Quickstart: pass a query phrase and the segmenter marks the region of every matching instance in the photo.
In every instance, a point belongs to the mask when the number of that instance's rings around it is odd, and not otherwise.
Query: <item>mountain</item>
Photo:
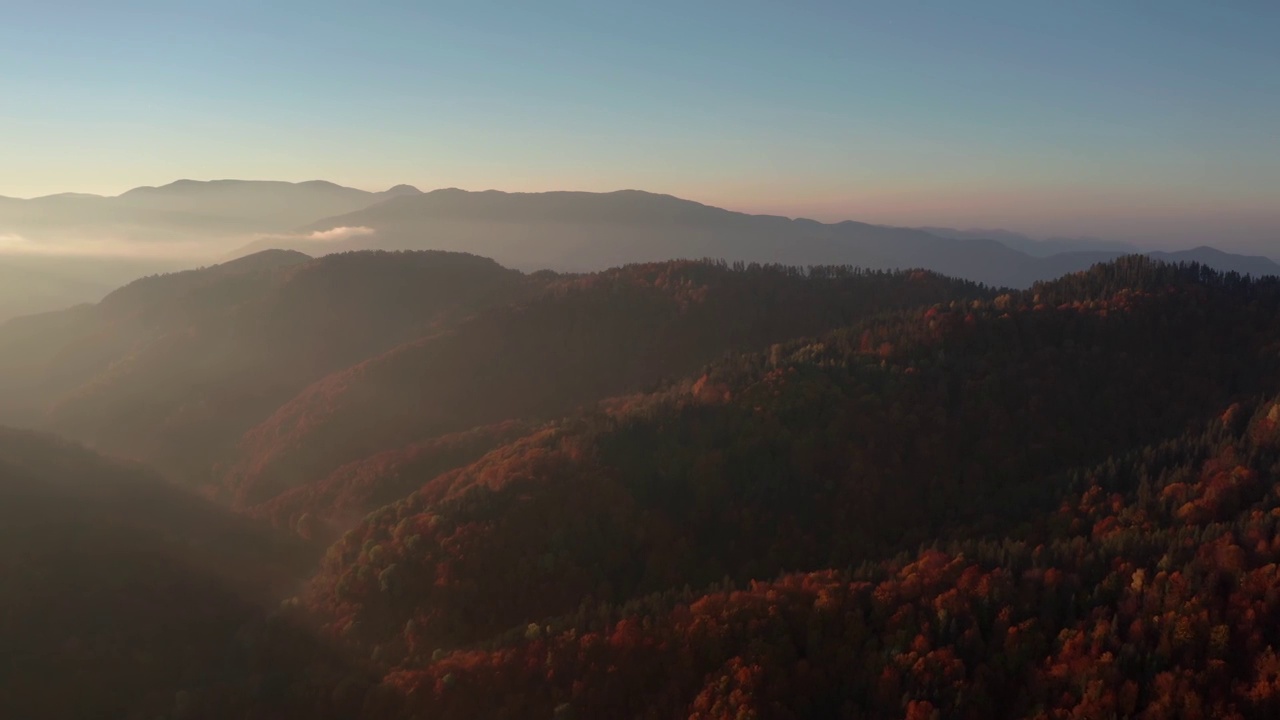
[[[94,373],[125,359],[137,345],[149,342],[155,335],[183,330],[201,312],[202,292],[255,277],[256,273],[235,273],[237,267],[270,269],[287,265],[306,255],[284,251],[262,253],[231,264],[193,271],[148,276],[111,292],[99,303],[13,319],[0,325],[0,381],[4,400],[0,405],[0,417],[9,422],[30,422],[55,399],[49,393],[63,392],[93,377]],[[255,288],[240,288],[246,298],[262,285]]]
[[[419,194],[412,186],[400,185],[381,193],[368,192],[320,181],[298,183],[227,180],[206,181],[181,180],[163,186],[136,188],[115,197],[68,193],[29,199],[0,198],[0,322],[19,315],[63,309],[81,303],[96,303],[112,289],[144,275],[181,270],[223,255],[228,248],[264,234],[281,233],[324,216],[356,210],[382,200]]]
[[[387,669],[372,717],[454,718],[524,714],[587,718],[665,716],[856,717],[1022,717],[1048,706],[1090,717],[1197,701],[1217,716],[1266,717],[1280,698],[1269,691],[1280,608],[1275,589],[1276,494],[1269,492],[1280,455],[1276,404],[1232,405],[1232,399],[1276,392],[1279,286],[1134,258],[1026,292],[875,318],[829,335],[716,362],[693,382],[608,404],[596,414],[565,419],[425,483],[417,492],[366,517],[331,548],[302,602],[355,647],[376,648]]]
[[[1255,277],[1270,276],[1280,276],[1280,264],[1261,256],[1249,256],[1227,253],[1205,245],[1188,250],[1171,252],[1149,252],[1148,255],[1156,259],[1171,263],[1196,263],[1226,272],[1234,272]]]
[[[573,271],[593,271],[629,263],[710,257],[733,261],[806,265],[853,265],[872,269],[921,268],[994,286],[1024,287],[1115,258],[1130,250],[1104,241],[1034,241],[1001,231],[993,240],[981,232],[938,231],[951,234],[950,238],[916,229],[879,226],[850,221],[828,224],[810,220],[737,213],[669,196],[630,190],[607,193],[565,192],[533,193],[472,192],[450,189],[388,200],[304,226],[297,235],[340,233],[343,229],[362,228],[360,235],[329,242],[296,240],[288,246],[310,253],[372,248],[463,250],[489,256],[509,266],[530,270],[544,268]],[[1225,254],[1202,257],[1212,267],[1225,270],[1248,266],[1255,275],[1271,272],[1275,263],[1257,262]]]
[[[79,234],[78,239],[93,242],[132,240],[156,241],[223,234],[283,232],[322,216],[353,211],[382,200],[416,194],[418,190],[404,184],[383,192],[369,192],[322,181],[300,182],[225,180],[199,181],[183,179],[158,187],[138,187],[114,197],[77,194],[62,194],[24,200],[6,198],[0,201],[0,234],[11,234],[57,244],[69,234]]]
[[[213,466],[244,432],[314,380],[431,332],[433,327],[470,314],[485,306],[515,301],[532,290],[538,282],[472,255],[439,253],[368,253],[331,255],[314,261],[299,253],[274,250],[203,269],[143,278],[112,293],[96,305],[12,321],[0,327],[0,414],[6,421],[52,429],[108,452],[145,460],[176,478],[198,484],[207,481]]]
[[[1162,271],[1150,264],[1117,268],[1149,279],[1078,305],[1083,295],[1066,285],[964,304],[937,303],[924,312],[875,318],[834,333],[715,363],[695,380],[586,418],[565,420],[425,484],[419,491],[368,516],[334,546],[310,598],[339,627],[357,622],[360,638],[371,644],[429,648],[468,645],[533,619],[571,614],[584,597],[615,603],[671,588],[770,578],[797,568],[840,568],[928,541],[944,528],[965,523],[1017,521],[1018,500],[1027,505],[1041,491],[1033,479],[1102,462],[1110,455],[1175,434],[1243,394],[1277,391],[1280,363],[1275,357],[1280,281],[1243,289],[1218,277]],[[376,584],[351,581],[388,570],[404,592],[388,598]],[[1101,272],[1087,284],[1103,289]],[[511,605],[509,593],[527,600]]]
[[[923,227],[922,230],[938,236],[960,240],[994,240],[1015,250],[1044,260],[1052,277],[1084,269],[1094,264],[1108,262],[1122,256],[1143,252],[1133,244],[1095,238],[1068,238],[1052,237],[1041,240],[1004,230],[960,230],[936,227]],[[1280,274],[1280,264],[1266,257],[1229,253],[1207,246],[1201,246],[1181,251],[1147,251],[1142,254],[1169,263],[1196,263],[1224,272],[1232,272],[1259,277]]]
[[[494,645],[435,654],[431,662],[389,673],[383,685],[396,691],[400,716],[439,719],[504,716],[518,708],[531,716],[590,718],[646,716],[848,718],[1183,717],[1266,718],[1280,710],[1275,684],[1275,629],[1280,620],[1272,537],[1280,507],[1268,479],[1277,460],[1277,401],[1235,406],[1196,429],[1081,471],[1074,487],[1059,490],[1056,506],[995,538],[952,539],[852,569],[792,573],[740,586],[652,594],[621,607],[584,604],[575,612],[511,632]]]
[[[869,268],[926,268],[995,285],[1039,277],[1038,262],[991,241],[960,243],[913,230],[849,222],[830,225],[809,220],[740,214],[669,196],[635,191],[607,193],[558,192],[536,193],[467,192],[453,189],[394,199],[355,212],[306,225],[300,232],[322,232],[344,227],[365,227],[375,232],[334,244],[332,248],[411,248],[470,249],[516,268],[549,268],[572,271],[593,271],[630,263],[711,257],[733,261],[799,265],[856,265]]]
[[[872,269],[925,269],[994,286],[1024,287],[1136,251],[1126,244],[1089,238],[1034,239],[1008,231],[895,228],[851,221],[837,223],[738,213],[679,198],[640,191],[515,193],[445,189],[424,193],[406,184],[371,193],[323,181],[300,182],[224,180],[180,180],[162,186],[135,188],[116,197],[63,194],[23,200],[0,197],[0,273],[13,257],[36,253],[49,258],[150,258],[154,272],[242,256],[266,249],[287,248],[314,255],[356,250],[440,250],[478,254],[523,271],[593,272],[631,263],[708,258],[795,266],[850,265]],[[99,300],[104,290],[127,280],[119,274],[90,275],[91,287],[61,282],[54,272],[27,283],[32,289],[0,290],[0,318]],[[1192,250],[1186,257],[1218,269],[1264,274],[1277,269],[1271,260]]]
[[[1022,234],[1000,229],[976,229],[960,230],[942,227],[922,227],[918,229],[937,236],[960,240],[971,240],[986,239],[993,240],[1031,256],[1044,258],[1059,254],[1078,253],[1112,253],[1118,255],[1123,255],[1141,252],[1138,247],[1126,242],[1087,237],[1053,237],[1038,239]]]

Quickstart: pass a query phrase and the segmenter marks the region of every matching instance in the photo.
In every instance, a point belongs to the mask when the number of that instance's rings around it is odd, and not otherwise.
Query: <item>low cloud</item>
[[[326,242],[335,242],[357,237],[366,236],[374,234],[374,229],[368,227],[358,226],[350,227],[345,226],[341,227],[336,227],[329,230],[317,231],[302,236],[300,239],[311,241]]]
[[[265,241],[278,241],[291,243],[304,242],[327,243],[335,243],[357,237],[369,236],[376,232],[373,228],[358,226],[342,226],[326,230],[303,233],[270,233],[254,236],[253,240],[259,244]]]

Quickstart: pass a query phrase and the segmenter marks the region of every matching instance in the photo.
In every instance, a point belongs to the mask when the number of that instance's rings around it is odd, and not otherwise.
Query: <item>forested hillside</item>
[[[670,587],[767,578],[792,569],[846,566],[932,538],[954,526],[997,524],[1017,517],[1050,491],[1044,475],[1103,461],[1108,455],[1171,435],[1225,406],[1238,393],[1272,392],[1280,378],[1275,313],[1280,304],[1280,284],[1235,286],[1218,276],[1145,265],[1098,272],[1082,293],[1066,283],[1039,288],[1036,294],[940,306],[865,322],[848,330],[722,361],[693,382],[541,430],[458,471],[439,476],[414,495],[373,513],[332,548],[309,598],[327,614],[331,628],[383,650],[476,642],[522,620],[569,612],[585,597],[613,603]],[[1107,289],[1129,271],[1137,276],[1122,290]],[[1097,298],[1063,303],[1069,295]]]
[[[800,335],[825,331],[881,311],[986,294],[983,288],[922,272],[902,273],[865,272],[846,268],[819,268],[809,272],[777,267],[729,267],[722,264],[684,261],[627,267],[603,273],[555,279],[531,302],[497,308],[315,382],[247,434],[224,480],[236,504],[255,504],[368,455],[427,438],[506,420],[546,421],[611,395],[637,391],[687,375],[728,352],[746,350]]]
[[[380,710],[427,718],[516,717],[866,718],[1015,717],[1269,718],[1280,712],[1279,660],[1280,595],[1276,594],[1280,506],[1273,479],[1280,470],[1280,404],[1273,400],[1251,408],[1233,405],[1199,431],[1116,456],[1099,465],[1058,478],[1060,500],[995,537],[945,535],[920,550],[860,563],[856,569],[798,573],[697,593],[685,589],[653,594],[621,604],[583,602],[575,611],[531,624],[480,647],[426,656],[390,673],[383,682],[395,691],[377,697],[399,699]]]
[[[0,327],[1,417],[10,423],[34,424],[86,442],[96,448],[146,461],[185,483],[208,483],[212,466],[223,459],[242,434],[315,379],[415,338],[485,307],[513,302],[532,293],[539,281],[471,255],[439,253],[351,253],[313,260],[297,253],[269,251],[211,268],[141,279],[112,293],[98,305],[12,321]]]
[[[1231,403],[1276,390],[1277,285],[1127,260],[1027,292],[878,319],[846,331],[724,361],[689,384],[605,404],[597,414],[565,421],[428,483],[411,498],[375,513],[334,547],[304,600],[326,623],[332,637],[392,668],[367,711],[420,717],[1126,717],[1270,717],[1275,709],[1274,505],[1276,402]]]
[[[356,253],[315,260],[273,253],[240,266],[144,280],[97,305],[8,325],[0,337],[44,349],[48,371],[28,397],[45,404],[44,422],[115,453],[151,462],[177,484],[75,447],[13,431],[0,437],[0,470],[10,493],[8,619],[52,609],[39,624],[9,619],[0,636],[23,659],[0,694],[32,717],[130,716],[180,718],[944,718],[1267,718],[1280,711],[1280,601],[1276,525],[1280,512],[1280,283],[1131,256],[1022,291],[995,290],[918,271],[898,273],[667,262],[586,275],[518,274],[473,256]],[[77,698],[57,693],[59,671],[74,662],[95,689]],[[180,422],[198,399],[200,422]],[[193,484],[224,505],[194,498]]]

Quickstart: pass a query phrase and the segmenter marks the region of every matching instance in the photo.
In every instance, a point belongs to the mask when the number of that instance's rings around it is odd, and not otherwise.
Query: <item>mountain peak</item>
[[[215,266],[222,271],[254,271],[298,264],[312,260],[312,257],[299,251],[273,248],[245,255]]]
[[[214,180],[204,181],[184,178],[159,186],[140,186],[122,193],[121,197],[149,194],[156,194],[182,192],[189,192],[217,185],[226,186],[249,182],[236,180]]]
[[[124,197],[155,193],[171,189],[180,189],[190,187],[198,182],[187,179],[182,179],[160,186],[139,186],[126,191],[119,196]]]
[[[311,180],[297,183],[295,184],[300,187],[319,188],[333,190],[345,190],[350,188],[325,180]]]
[[[414,196],[423,194],[421,190],[414,186],[407,184],[399,184],[377,194],[390,197],[393,196]]]

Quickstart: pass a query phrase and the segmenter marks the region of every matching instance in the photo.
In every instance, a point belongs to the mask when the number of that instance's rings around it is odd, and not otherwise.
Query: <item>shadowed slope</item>
[[[322,478],[342,464],[425,438],[509,419],[546,420],[613,394],[638,390],[664,379],[689,373],[728,351],[755,347],[847,323],[876,311],[974,295],[979,289],[925,273],[885,274],[819,269],[812,276],[782,268],[732,269],[698,261],[635,266],[561,281],[537,299],[525,304],[492,310],[439,334],[408,344],[313,384],[246,435],[226,481],[237,503],[255,505],[289,488]]]
[[[108,462],[79,447],[36,434],[0,429],[0,565],[4,579],[0,597],[0,643],[5,649],[0,665],[0,704],[8,716],[34,718],[132,717],[131,712],[147,712],[149,717],[174,712],[177,689],[244,681],[251,669],[246,655],[242,665],[236,644],[248,637],[246,627],[291,589],[305,566],[299,545],[169,485],[139,468]]]
[[[313,261],[294,253],[265,253],[210,268],[142,279],[111,294],[97,306],[10,324],[0,330],[0,365],[11,370],[1,381],[14,389],[0,396],[0,406],[11,419],[47,426],[108,451],[146,460],[185,481],[201,483],[232,441],[310,381],[489,306],[523,298],[538,282],[471,255],[439,253],[361,253],[329,256]]]

